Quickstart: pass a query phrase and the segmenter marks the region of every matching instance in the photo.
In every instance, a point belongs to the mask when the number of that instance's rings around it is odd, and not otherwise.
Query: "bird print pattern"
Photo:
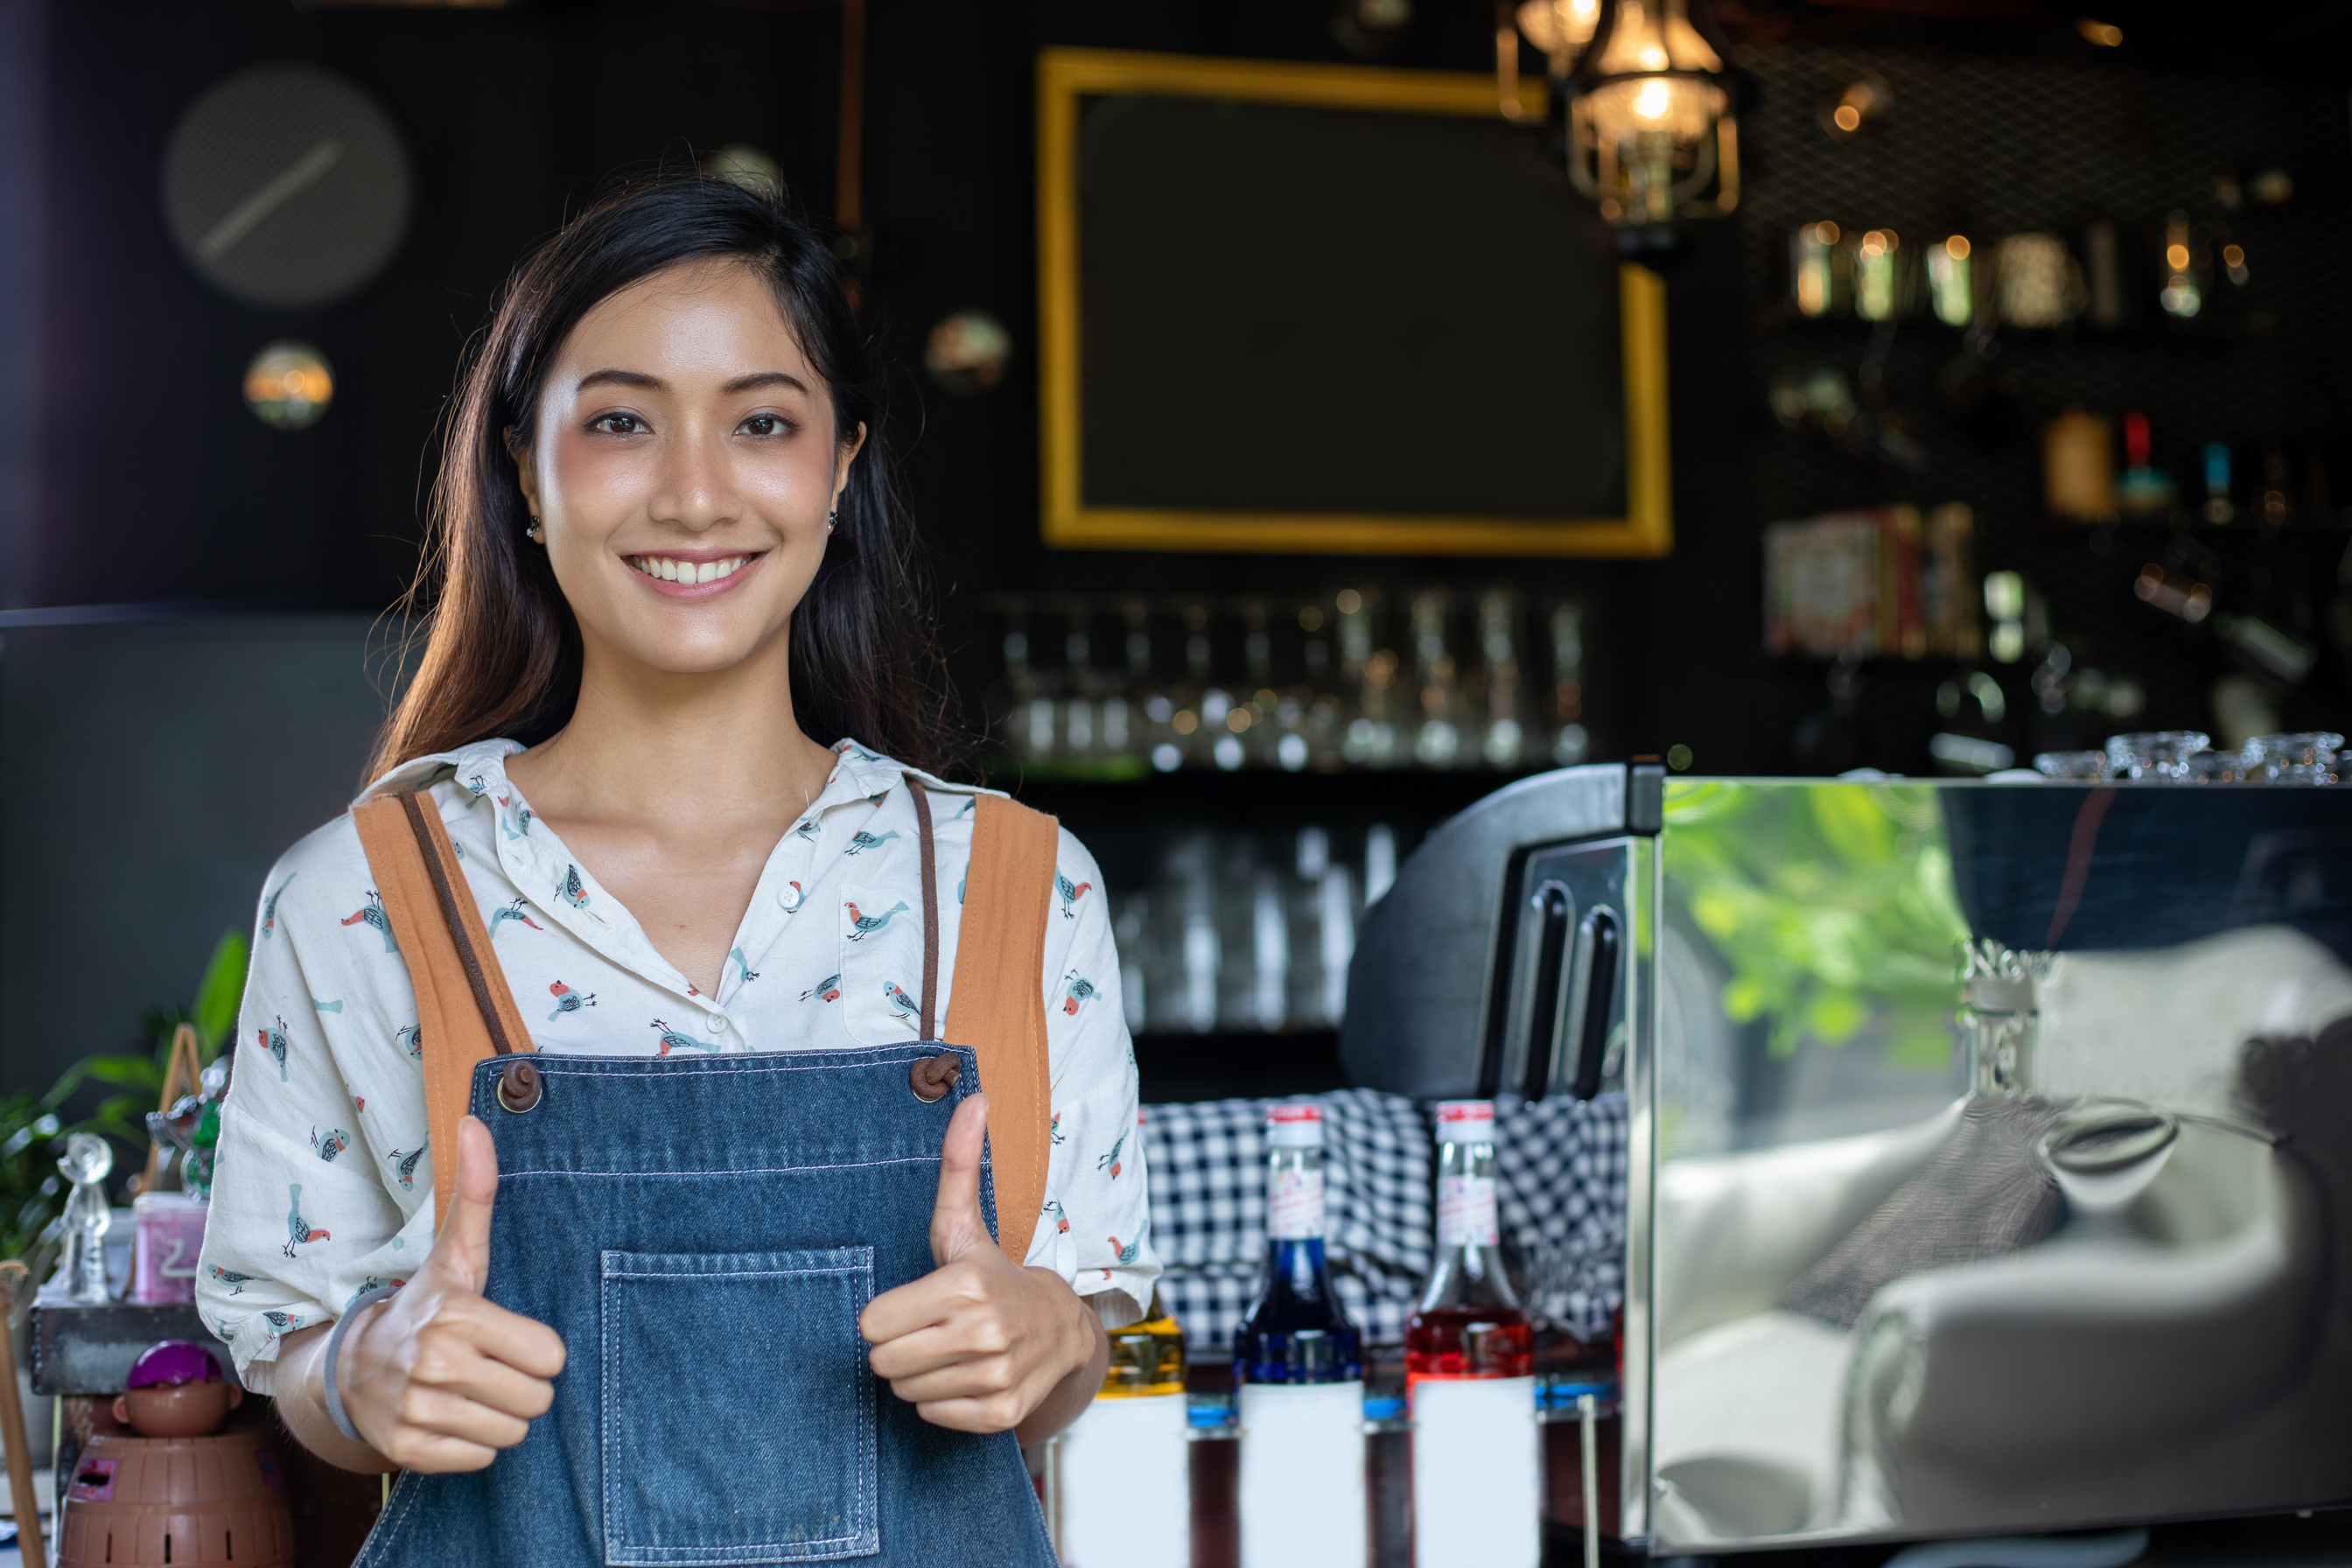
[[[455,864],[507,982],[527,1022],[540,1045],[572,1054],[703,1058],[730,1052],[899,1045],[917,1031],[923,908],[916,815],[898,767],[844,747],[819,797],[790,820],[761,876],[772,893],[744,912],[721,965],[723,1011],[656,950],[629,909],[614,906],[548,823],[533,819],[504,771],[510,744],[487,742],[410,765],[388,787],[427,787],[461,858]],[[431,1245],[435,1166],[425,1111],[419,1005],[377,884],[348,818],[301,842],[258,882],[252,972],[238,1028],[251,1060],[226,1121],[196,1306],[245,1366],[290,1330],[332,1322],[355,1295],[408,1275]],[[1084,1293],[1108,1288],[1146,1303],[1155,1274],[1116,955],[1101,875],[1083,847],[1063,834],[1039,984],[1053,1061],[1045,1205],[1028,1262],[1057,1270]],[[972,792],[930,784],[935,875],[943,905],[939,1004],[949,1005],[976,805]],[[723,1030],[698,1021],[724,1012]]]
[[[257,1040],[262,1048],[278,1065],[280,1083],[289,1082],[289,1027],[283,1016],[275,1018],[275,1026],[257,1030]]]
[[[340,923],[347,927],[363,923],[382,934],[386,954],[398,952],[388,914],[383,906],[377,890],[371,889],[365,893],[365,901],[361,908],[350,916],[342,919]]]
[[[388,1286],[397,1289],[404,1287],[407,1281],[404,1279],[389,1278],[370,1274],[353,1289],[341,1311],[347,1314],[363,1295]]]
[[[263,1280],[266,1277],[229,1269],[216,1264],[209,1267],[208,1272],[211,1278],[227,1287],[229,1295],[242,1295],[247,1284]]]
[[[845,908],[849,917],[852,929],[845,939],[852,942],[862,941],[886,927],[896,915],[907,911],[908,906],[901,900],[890,909],[877,915],[868,916],[861,912],[855,901],[845,900]]]
[[[527,912],[524,899],[519,897],[491,912],[488,923],[488,934],[495,941],[502,925],[509,922],[517,922],[535,931],[545,931]]]
[[[288,1239],[282,1250],[288,1258],[295,1258],[297,1246],[331,1240],[331,1233],[323,1229],[312,1228],[304,1218],[300,1206],[301,1184],[289,1184],[289,1207],[287,1218]]]
[[[595,1005],[595,994],[582,994],[573,990],[560,979],[550,984],[549,992],[555,1000],[555,1009],[548,1015],[550,1022],[555,1022],[565,1015]]]
[[[675,1049],[689,1048],[707,1053],[716,1054],[719,1047],[672,1028],[660,1019],[655,1018],[650,1026],[659,1031],[659,1047],[656,1055],[667,1057]]]
[[[272,891],[265,898],[262,908],[261,935],[265,940],[273,937],[277,920],[276,910],[279,899],[299,873],[290,874]]]

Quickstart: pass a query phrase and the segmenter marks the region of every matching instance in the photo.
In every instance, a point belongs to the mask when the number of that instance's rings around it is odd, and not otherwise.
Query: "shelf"
[[[1269,1098],[1318,1093],[1348,1087],[1339,1055],[1339,1032],[1317,1030],[1288,1033],[1141,1034],[1133,1039],[1144,1103],[1175,1103],[1234,1098]]]

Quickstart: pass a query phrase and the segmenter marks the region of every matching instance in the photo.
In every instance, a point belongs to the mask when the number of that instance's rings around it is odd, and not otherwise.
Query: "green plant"
[[[56,1169],[59,1141],[72,1132],[86,1131],[109,1135],[143,1150],[148,1141],[144,1116],[158,1106],[173,1033],[183,1021],[194,1025],[204,1061],[215,1058],[234,1027],[250,953],[244,935],[230,930],[215,944],[190,1006],[146,1010],[141,1016],[142,1030],[154,1042],[151,1051],[97,1054],[75,1062],[44,1095],[24,1089],[0,1099],[0,1258],[24,1258],[37,1279],[46,1276],[49,1233],[66,1188]],[[93,1081],[114,1088],[86,1117],[67,1124],[60,1112],[83,1084]]]
[[[1840,1047],[1871,1032],[1882,1037],[1890,1061],[1923,1067],[1940,1066],[1950,1058],[1958,947],[1969,934],[1954,889],[1951,863],[1934,789],[1902,784],[1765,784],[1679,780],[1669,791],[1664,869],[1670,888],[1733,971],[1722,994],[1725,1012],[1736,1023],[1767,1022],[1770,1054],[1786,1058],[1807,1038]]]

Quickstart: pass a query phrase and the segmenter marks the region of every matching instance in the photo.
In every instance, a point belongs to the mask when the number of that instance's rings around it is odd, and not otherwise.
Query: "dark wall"
[[[440,409],[460,352],[512,261],[614,172],[747,141],[776,156],[796,197],[820,216],[833,211],[837,14],[713,5],[541,4],[504,12],[295,8],[282,0],[10,0],[45,25],[46,140],[16,155],[37,185],[37,435],[28,504],[13,511],[0,598],[8,607],[200,599],[258,605],[378,609],[407,584]],[[1496,579],[1583,592],[1592,604],[1593,723],[1605,748],[1652,751],[1678,739],[1720,767],[1756,761],[1754,548],[1733,456],[1742,353],[1736,247],[1712,232],[1673,290],[1678,551],[1670,562],[1641,565],[1163,556],[1045,551],[1037,543],[1032,88],[1035,50],[1057,43],[1272,58],[1346,59],[1321,0],[992,7],[883,0],[873,8],[865,204],[882,247],[871,307],[884,345],[900,367],[893,418],[923,529],[942,557],[951,622],[992,589],[1312,590],[1370,578]],[[314,61],[355,79],[384,104],[409,146],[418,180],[412,234],[383,275],[349,301],[311,311],[264,311],[215,294],[172,250],[156,196],[158,163],[173,121],[205,87],[242,65],[278,58]],[[270,431],[242,407],[238,376],[255,348],[282,335],[317,342],[339,372],[337,404],[312,430]],[[977,399],[948,397],[915,370],[931,321],[976,304],[1012,324],[1018,347],[1008,383]],[[1488,13],[1473,0],[1427,4],[1393,64],[1490,69]],[[1478,387],[1434,387],[1406,416],[1437,443],[1481,418]],[[1475,279],[1478,237],[1463,235],[1464,268]],[[1279,420],[1244,399],[1232,418]]]
[[[677,161],[731,141],[766,148],[814,214],[833,211],[836,12],[783,4],[547,0],[499,11],[296,6],[289,0],[6,0],[5,86],[20,134],[0,146],[0,607],[171,600],[373,611],[406,585],[450,378],[511,262],[616,170]],[[1949,486],[1907,482],[1798,448],[1770,426],[1761,395],[1767,373],[1815,352],[1759,328],[1776,286],[1769,259],[1786,215],[1806,206],[1769,200],[1778,153],[1818,139],[1808,101],[1810,66],[1759,71],[1779,100],[1749,105],[1755,197],[1741,217],[1701,227],[1669,287],[1676,551],[1661,563],[1349,560],[1049,552],[1037,540],[1032,85],[1036,50],[1051,43],[1291,59],[1346,60],[1328,0],[1031,0],[1020,6],[876,0],[872,8],[864,194],[881,249],[868,298],[879,341],[899,368],[892,421],[925,535],[939,551],[951,627],[985,677],[976,610],[997,591],[1313,592],[1352,582],[1494,582],[1580,595],[1589,605],[1589,721],[1602,756],[1683,744],[1703,771],[1771,771],[1822,763],[1791,736],[1825,701],[1821,669],[1769,666],[1759,653],[1759,525],[1771,518],[1865,500],[1949,499]],[[344,73],[384,104],[417,172],[416,216],[408,239],[379,280],[326,310],[272,313],[213,292],[178,258],[163,233],[157,166],[170,129],[204,88],[244,64],[299,58]],[[2094,51],[2068,19],[1981,6],[1986,20],[1780,0],[1725,7],[1748,37],[1778,49],[1829,39],[1900,47],[1932,79],[1956,47],[2065,58],[2074,68],[2217,68],[2342,78],[2350,7],[2294,4],[2239,18],[2215,36],[2196,7],[2111,6],[2132,31],[2126,51]],[[313,430],[265,429],[242,408],[238,377],[259,343],[282,335],[316,341],[341,381],[334,409]],[[1013,327],[1017,357],[1004,384],[976,398],[941,393],[918,368],[924,333],[949,311],[978,306]],[[1491,69],[1492,12],[1483,0],[1425,0],[1387,63],[1417,68]],[[1893,671],[1864,693],[1889,721],[1863,726],[1847,762],[1924,767],[1935,676]],[[1485,389],[1432,386],[1401,414],[1410,429],[1439,444],[1476,426]],[[2219,652],[2148,661],[2170,718],[2195,717]],[[2033,524],[2029,447],[2012,451],[1996,498],[2007,539]],[[1930,377],[1945,355],[1906,327],[1893,374]],[[1241,388],[1223,417],[1279,422]],[[1465,288],[1479,279],[1479,235],[1458,236]],[[1779,160],[1808,189],[1822,148]],[[2134,93],[2158,123],[2168,111],[2161,86]],[[2236,384],[2261,381],[2260,367],[2232,346]],[[1859,359],[1860,335],[1836,336],[1821,352]],[[2094,142],[2111,132],[2080,115],[2065,122]],[[35,352],[8,355],[11,335],[30,333]]]
[[[47,1087],[70,1062],[93,1052],[140,1049],[136,1021],[142,1009],[188,1005],[213,945],[226,928],[250,934],[266,871],[298,838],[339,814],[355,792],[383,709],[376,681],[387,673],[368,615],[194,616],[156,620],[9,626],[0,646],[0,1090]]]

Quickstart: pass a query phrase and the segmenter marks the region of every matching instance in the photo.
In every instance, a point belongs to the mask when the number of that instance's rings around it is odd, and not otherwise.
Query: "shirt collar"
[[[413,759],[394,767],[367,785],[352,804],[357,805],[414,788],[421,788],[446,773],[458,780],[478,796],[505,782],[505,759],[526,749],[520,742],[499,737]]]

